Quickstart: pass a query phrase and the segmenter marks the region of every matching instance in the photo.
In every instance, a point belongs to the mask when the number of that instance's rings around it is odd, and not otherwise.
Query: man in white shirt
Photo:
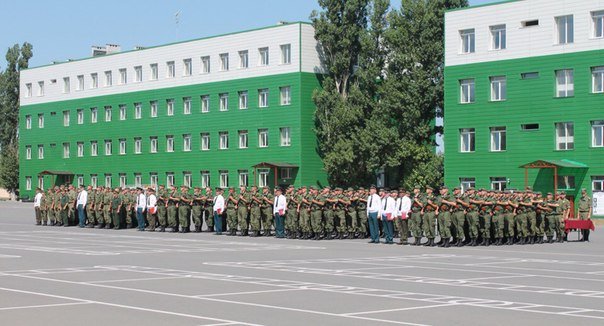
[[[41,207],[43,195],[43,193],[40,188],[36,188],[36,194],[34,198],[34,206],[36,222],[36,225],[40,225],[42,224],[41,217],[42,216],[41,211]]]
[[[138,231],[144,231],[145,229],[145,224],[144,213],[146,209],[147,202],[146,197],[144,193],[142,188],[138,187],[137,190],[136,214],[136,216],[138,225],[137,227]]]
[[[285,231],[284,227],[285,221],[285,216],[287,208],[287,202],[286,198],[282,193],[282,188],[275,188],[275,196],[273,200],[273,212],[275,219],[275,226],[276,238],[285,238]]]
[[[87,204],[87,196],[88,194],[84,187],[84,185],[80,185],[79,188],[76,205],[78,214],[79,222],[79,227],[83,229],[86,225],[86,213],[85,209]]]
[[[157,216],[157,198],[155,194],[155,190],[152,188],[148,188],[147,191],[147,219],[149,224],[147,230],[148,231],[153,232],[155,231]]]
[[[371,240],[369,243],[379,243],[379,227],[378,216],[380,215],[381,207],[381,198],[377,195],[375,186],[370,186],[370,193],[367,199],[367,212],[368,222]]]
[[[396,202],[397,217],[395,221],[397,230],[400,236],[400,240],[399,245],[404,245],[408,244],[408,238],[409,232],[408,223],[408,219],[410,212],[411,206],[411,202],[409,194],[406,190],[400,190],[399,197]]]
[[[395,217],[396,211],[396,199],[395,199],[398,195],[397,191],[392,191],[392,194],[386,190],[382,191],[383,195],[381,201],[381,205],[382,209],[381,211],[380,218],[382,221],[385,238],[385,244],[393,244],[393,232],[394,234],[393,225],[393,221]]]
[[[224,212],[225,205],[225,201],[223,195],[223,189],[217,187],[216,191],[216,195],[214,198],[213,213],[214,217],[215,233],[217,235],[222,235],[222,215]]]

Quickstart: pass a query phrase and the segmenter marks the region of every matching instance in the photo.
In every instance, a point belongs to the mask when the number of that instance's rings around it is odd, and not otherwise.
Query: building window
[[[156,63],[152,64],[150,64],[151,73],[150,76],[150,80],[157,80],[158,78],[158,64]]]
[[[83,175],[77,175],[76,178],[76,187],[79,187],[84,184],[84,179]]]
[[[31,83],[27,83],[26,86],[26,92],[25,97],[30,98],[28,97],[32,97],[32,85]]]
[[[168,135],[167,137],[166,135],[166,152],[174,152],[174,138],[172,135]]]
[[[491,37],[491,50],[501,50],[506,49],[506,25],[495,25],[497,26],[492,26],[490,27]]]
[[[90,176],[90,184],[92,188],[97,188],[98,184],[98,176],[93,174],[93,175]]]
[[[30,145],[26,145],[26,160],[31,160],[32,154],[32,150]]]
[[[158,138],[154,136],[153,136],[151,137],[150,138],[150,153],[157,153],[158,151]]]
[[[574,73],[572,69],[567,69],[563,70],[556,70],[556,97],[569,97],[574,96]]]
[[[122,121],[127,119],[127,109],[126,105],[122,105],[124,104],[120,105],[119,106],[119,119]]]
[[[84,76],[82,75],[78,75],[77,78],[78,83],[77,84],[76,90],[79,91],[84,90]]]
[[[32,127],[32,122],[31,115],[26,115],[26,129],[31,129]]]
[[[142,71],[142,66],[136,66],[134,67],[135,75],[135,82],[142,82],[143,78]]]
[[[528,72],[526,73],[521,73],[521,79],[526,80],[539,78],[539,73],[537,72]]]
[[[262,188],[268,186],[269,173],[270,173],[269,169],[258,169],[258,186]]]
[[[505,151],[507,147],[506,140],[506,127],[491,127],[490,130],[490,141],[491,145],[490,147],[491,151],[496,152],[501,151]]]
[[[604,176],[592,176],[592,192],[600,192],[604,191]]]
[[[166,186],[168,187],[172,187],[174,184],[174,173],[170,172],[166,173]]]
[[[201,187],[205,188],[210,187],[210,175],[209,171],[201,171]]]
[[[239,170],[238,173],[239,184],[238,184],[241,188],[241,186],[246,187],[248,186],[248,178],[249,174],[247,170]]]
[[[522,124],[521,126],[521,130],[524,131],[532,131],[539,130],[540,126],[539,124],[534,123],[531,123],[527,124]]]
[[[105,109],[105,122],[110,122],[112,119],[112,110],[111,106],[106,106]]]
[[[190,97],[186,97],[184,98],[183,99],[183,114],[187,115],[191,114],[191,99]]]
[[[225,188],[226,188],[229,186],[229,182],[228,171],[219,171],[220,179],[220,187]]]
[[[95,89],[98,88],[98,74],[96,73],[92,73],[91,76],[91,89]]]
[[[604,147],[604,120],[599,120],[595,121],[591,121],[592,139],[592,147]]]
[[[280,105],[290,105],[291,103],[291,87],[289,86],[283,86],[285,87],[280,87]]]
[[[201,112],[204,113],[208,113],[210,108],[210,99],[209,95],[202,95],[201,98]]]
[[[223,53],[219,55],[220,59],[220,70],[223,71],[228,71],[229,69],[229,57],[228,53]]]
[[[40,128],[44,128],[44,114],[38,114],[38,127]]]
[[[203,56],[205,57],[201,57],[201,66],[202,68],[201,73],[205,74],[210,73],[210,57],[208,56]]]
[[[83,157],[84,155],[84,143],[82,142],[77,142],[77,157]]]
[[[262,148],[268,147],[269,143],[268,134],[268,129],[258,129],[258,146]]]
[[[80,125],[84,123],[84,113],[83,109],[77,109],[77,123]]]
[[[121,155],[125,155],[126,153],[126,140],[124,139],[119,139],[119,154]]]
[[[461,53],[463,54],[474,53],[475,51],[475,30],[473,29],[466,29],[468,30],[464,30],[460,31],[461,43]]]
[[[192,177],[191,172],[183,172],[183,185],[184,185],[190,188],[192,184]]]
[[[241,91],[238,93],[239,97],[239,109],[247,109],[248,107],[248,92],[246,91]]]
[[[291,179],[292,177],[292,168],[281,168],[280,171],[280,178],[283,179]]]
[[[201,150],[204,151],[210,150],[210,137],[209,133],[201,133],[200,138],[201,136]]]
[[[127,70],[124,68],[120,69],[119,68],[120,80],[120,84],[122,85],[127,84]]]
[[[44,146],[42,145],[38,145],[38,159],[44,159]]]
[[[463,80],[460,80],[460,102],[463,103],[473,103],[475,100],[475,80],[473,79],[467,79]]]
[[[127,178],[126,174],[122,173],[120,173],[119,176],[119,187],[121,188],[125,188],[127,184]]]
[[[462,192],[464,192],[470,188],[475,188],[475,178],[460,178],[460,185]]]
[[[134,140],[134,150],[135,154],[141,154],[142,152],[142,138],[138,137],[135,137]]]
[[[70,156],[70,144],[68,143],[63,143],[63,158],[69,158]]]
[[[134,186],[137,187],[142,187],[142,177],[141,173],[134,173]]]
[[[219,147],[221,150],[228,149],[229,144],[228,141],[228,132],[224,131],[220,132],[219,133]]]
[[[238,52],[239,56],[239,67],[240,69],[244,69],[249,67],[249,54],[247,50],[243,50]]]
[[[69,93],[70,91],[70,78],[68,77],[64,77],[63,80],[63,93]]]
[[[259,89],[258,92],[258,106],[261,108],[268,107],[268,102],[269,90],[265,88],[263,89]]]
[[[91,123],[97,123],[98,119],[98,109],[95,107],[90,109],[91,113]]]
[[[595,93],[604,93],[604,66],[600,66],[598,67],[593,67],[592,70],[592,92]]]
[[[112,186],[112,178],[111,174],[105,174],[105,187],[111,188]]]
[[[507,178],[505,177],[491,177],[490,179],[491,189],[494,190],[499,191],[503,191],[506,189],[507,183]]]
[[[291,146],[291,137],[290,128],[288,127],[282,127],[284,128],[280,128],[280,145],[283,146]]]
[[[465,153],[470,152],[475,152],[475,129],[473,128],[467,128],[463,129],[460,129],[460,151]]]
[[[112,72],[110,71],[105,71],[105,87],[109,87],[112,86]]]
[[[281,51],[281,64],[290,64],[291,62],[291,44],[282,44],[284,45],[280,45]]]
[[[112,141],[110,140],[105,140],[105,155],[107,156],[112,155]]]
[[[238,132],[239,138],[239,147],[240,149],[244,149],[248,148],[248,131],[246,130],[241,130]]]
[[[44,88],[44,83],[43,81],[39,81],[38,84],[38,96],[44,96],[45,91]]]
[[[219,95],[220,101],[220,111],[228,111],[228,93],[222,93]]]
[[[558,175],[557,183],[559,189],[575,189],[576,186],[575,181],[575,176],[569,175]]]
[[[183,137],[183,151],[191,151],[191,134],[184,134]]]
[[[91,156],[95,156],[94,157],[98,156],[98,145],[97,141],[92,141],[90,142],[91,146]]]
[[[138,102],[139,103],[134,103],[135,113],[135,119],[141,119],[142,117],[142,103]]]
[[[574,149],[574,124],[571,122],[561,122],[555,124],[556,132],[556,150],[570,150]]]
[[[568,44],[573,43],[574,39],[573,15],[569,15],[565,16],[555,17],[556,24],[557,44]]]
[[[158,101],[151,101],[150,104],[150,116],[153,118],[157,117],[158,113]]]
[[[152,172],[148,175],[150,175],[150,183],[152,187],[152,188],[157,189],[158,183],[158,174],[156,172]]]
[[[596,38],[604,38],[604,10],[600,11],[592,12],[593,27],[593,37]]]
[[[63,124],[65,127],[69,127],[70,123],[70,111],[63,111]]]
[[[166,72],[166,77],[169,78],[174,78],[175,76],[175,65],[174,61],[170,61],[166,62],[167,71]]]
[[[173,116],[174,114],[174,99],[168,99],[167,101],[166,99],[167,111],[167,116]]]
[[[259,56],[259,65],[262,66],[268,66],[269,64],[269,49],[268,47],[258,48]]]
[[[504,76],[498,76],[496,77],[492,77],[490,78],[491,90],[491,101],[501,101],[506,100],[507,92],[507,88],[506,83],[507,85],[506,77]]]
[[[26,176],[26,190],[32,190],[32,177],[30,176]]]
[[[184,67],[183,68],[183,76],[191,76],[192,74],[193,67],[192,66],[192,60],[190,59],[184,59],[183,62]]]

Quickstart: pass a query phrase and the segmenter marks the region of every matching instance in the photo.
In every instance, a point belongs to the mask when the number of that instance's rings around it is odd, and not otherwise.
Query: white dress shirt
[[[139,193],[137,200],[137,204],[136,208],[142,208],[143,212],[146,208],[146,203],[147,205],[146,197],[142,192],[140,195]]]
[[[79,192],[77,199],[77,205],[75,206],[83,205],[81,206],[86,206],[87,202],[87,191],[85,190],[83,190]]]
[[[398,199],[397,202],[397,215],[398,217],[402,217],[404,215],[408,217],[408,214],[411,208],[411,201],[409,197],[405,195],[404,197]]]
[[[370,195],[367,199],[367,214],[372,213],[378,213],[378,216],[381,209],[381,198],[376,194],[372,194],[374,195]]]
[[[286,197],[283,195],[278,195],[280,196],[276,196],[273,201],[273,215],[277,214],[281,209],[283,212],[284,213],[285,212],[287,208]]]
[[[396,212],[396,202],[393,197],[388,196],[381,199],[381,208],[380,215],[384,217],[386,217],[388,213],[389,215],[390,213],[393,217]]]
[[[214,197],[214,200],[213,211],[217,213],[220,208],[220,213],[224,212],[224,207],[225,201],[224,203],[224,198],[222,195],[218,195]]]
[[[43,196],[42,193],[37,193],[34,198],[34,208],[39,207],[41,207],[41,201]]]
[[[152,194],[147,197],[147,208],[151,209],[156,207],[157,199],[155,195],[153,194]]]

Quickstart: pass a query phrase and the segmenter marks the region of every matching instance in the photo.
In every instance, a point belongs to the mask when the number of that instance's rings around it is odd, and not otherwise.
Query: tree
[[[17,44],[8,49],[6,56],[7,66],[4,72],[0,73],[0,178],[0,184],[13,194],[18,188],[19,181],[18,174],[18,133],[19,103],[20,71],[28,67],[29,61],[33,54],[31,44],[25,42],[21,47]]]

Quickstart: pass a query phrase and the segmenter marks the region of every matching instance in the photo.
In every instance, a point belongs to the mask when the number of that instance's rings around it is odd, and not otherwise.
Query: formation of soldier
[[[380,243],[378,235],[384,237],[389,245],[394,237],[400,238],[399,244],[434,246],[477,246],[525,244],[562,242],[566,240],[565,220],[571,217],[571,205],[564,192],[543,194],[527,189],[523,191],[495,191],[470,188],[463,192],[457,187],[451,193],[447,187],[441,187],[437,195],[431,187],[426,187],[423,192],[416,186],[412,191],[369,188],[370,189],[299,187],[289,186],[283,193],[286,199],[285,208],[282,213],[285,221],[285,238],[321,240],[371,238],[372,243]],[[70,185],[53,187],[45,192],[38,190],[36,212],[36,225],[66,226],[75,225],[80,194],[86,192],[85,217],[80,219],[80,227],[114,229],[138,227],[140,231],[211,232],[233,236],[272,236],[275,225],[275,194],[267,187],[240,187],[237,192],[232,186],[223,195],[223,189],[217,188],[215,193],[211,188],[167,187],[161,185],[156,189],[125,189],[104,187],[76,189]],[[578,203],[577,218],[591,219],[591,201],[584,188]],[[136,218],[141,192],[147,203],[144,218],[138,222]],[[589,230],[584,230],[581,241],[589,241]],[[219,196],[221,207],[217,209],[215,203]],[[440,235],[440,242],[434,241]]]

